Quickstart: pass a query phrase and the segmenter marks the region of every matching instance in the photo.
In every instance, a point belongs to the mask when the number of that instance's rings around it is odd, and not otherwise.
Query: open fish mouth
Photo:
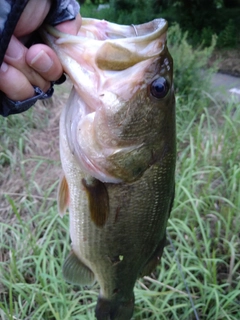
[[[139,25],[119,25],[102,20],[83,18],[81,28],[76,36],[65,34],[50,26],[46,25],[42,32],[43,38],[57,53],[62,63],[64,70],[70,77],[78,93],[85,101],[90,109],[96,109],[105,91],[111,91],[125,100],[129,99],[129,90],[125,90],[126,86],[124,83],[131,76],[131,87],[136,89],[136,80],[140,79],[145,71],[144,65],[138,64],[140,63],[159,56],[165,47],[166,40],[167,22],[163,19],[156,19],[150,22]],[[134,70],[130,68],[135,66]]]
[[[104,87],[104,83],[109,87],[109,82],[106,84],[106,75],[103,71],[121,71],[126,70],[140,62],[159,56],[164,49],[166,41],[167,22],[163,19],[156,19],[150,22],[144,24],[127,26],[123,25],[119,25],[102,20],[83,18],[81,27],[77,36],[70,35],[62,33],[50,26],[45,27],[48,33],[43,32],[44,39],[55,49],[63,65],[64,70],[69,75],[79,94],[84,97],[89,97],[93,100],[93,95],[100,94]],[[125,72],[124,76],[128,76],[132,71],[131,69],[129,73]],[[141,70],[141,65],[137,70]],[[113,85],[114,78],[111,81]],[[116,81],[120,80],[115,77]]]

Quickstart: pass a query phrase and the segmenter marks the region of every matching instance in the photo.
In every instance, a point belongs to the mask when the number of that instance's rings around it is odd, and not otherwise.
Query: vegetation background
[[[153,274],[138,281],[135,287],[136,302],[134,319],[213,320],[240,320],[240,138],[240,111],[239,100],[230,95],[224,99],[211,86],[211,75],[219,67],[211,61],[213,54],[220,53],[225,58],[226,52],[239,52],[239,1],[201,1],[111,0],[109,8],[97,10],[99,4],[105,1],[86,1],[81,8],[82,15],[103,18],[120,23],[141,23],[160,16],[169,20],[168,45],[174,58],[177,117],[177,144],[178,154],[176,176],[176,196],[174,206],[168,226],[168,242],[159,266]],[[0,320],[40,320],[94,320],[94,309],[99,289],[97,284],[91,288],[81,288],[67,284],[62,277],[62,264],[70,249],[68,225],[68,215],[62,219],[57,215],[56,192],[61,170],[58,152],[58,124],[60,112],[68,97],[71,85],[68,81],[55,89],[54,99],[36,105],[24,114],[0,119]]]
[[[217,36],[217,41],[215,49],[211,58],[209,61],[211,64],[217,60],[220,60],[218,67],[220,71],[234,75],[240,76],[240,33],[239,29],[240,21],[240,0],[142,0],[112,0],[108,1],[104,0],[84,0],[86,1],[78,1],[83,4],[82,9],[83,16],[89,16],[104,19],[122,24],[136,24],[146,22],[158,17],[165,18],[171,26],[177,23],[183,32],[187,32],[187,39],[189,43],[195,47],[200,46],[210,46],[213,34]],[[111,6],[108,8],[97,9],[99,5],[103,6],[107,4]]]
[[[240,0],[180,0],[176,1],[170,0],[112,0],[108,1],[100,0],[87,0],[78,2],[85,4],[84,8],[92,9],[91,5],[96,6],[110,3],[110,8],[106,8],[98,11],[96,15],[110,21],[116,22],[120,24],[136,24],[146,22],[158,17],[165,18],[171,25],[178,22],[183,31],[188,31],[189,38],[194,45],[202,43],[206,45],[210,45],[213,33],[218,36],[217,45],[219,48],[226,47],[234,47],[240,43],[240,35],[239,31],[240,19]]]

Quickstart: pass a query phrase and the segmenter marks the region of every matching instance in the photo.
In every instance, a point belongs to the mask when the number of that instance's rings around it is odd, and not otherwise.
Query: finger
[[[28,80],[20,71],[13,67],[3,62],[1,67],[0,70],[0,90],[6,94],[9,98],[13,100],[18,101],[24,100],[33,96],[34,96],[34,90],[32,86]]]
[[[16,37],[12,36],[12,37],[5,55],[4,60],[7,64],[17,69],[22,72],[31,84],[40,87],[44,92],[48,89],[50,85],[49,81],[45,79],[37,72],[29,66],[26,62],[25,57],[27,53],[28,50]],[[18,82],[18,79],[14,79],[17,80]]]
[[[82,23],[82,19],[79,13],[74,20],[70,20],[70,21],[63,22],[57,25],[56,27],[59,31],[70,34],[75,35],[77,34],[80,28]]]
[[[49,0],[29,0],[29,1],[24,10],[19,20],[15,29],[14,34],[16,37],[20,37],[28,34],[32,32],[38,28],[42,23],[46,17],[50,9],[51,5],[51,1]]]
[[[54,81],[58,79],[59,79],[63,72],[62,66],[56,54],[51,48],[46,45],[40,44],[36,44],[29,48],[29,49],[26,54],[26,61],[30,67],[36,71],[40,74],[42,78],[48,81]]]

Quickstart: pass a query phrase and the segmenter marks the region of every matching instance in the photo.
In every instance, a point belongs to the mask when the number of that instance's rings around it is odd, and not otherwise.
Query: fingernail
[[[1,68],[0,66],[1,71],[6,72],[8,69],[8,65],[4,62],[2,62]]]
[[[53,64],[53,60],[42,50],[32,59],[31,64],[31,65],[36,71],[41,72],[45,72],[49,71]]]
[[[21,44],[20,44],[18,40],[13,37],[12,37],[7,49],[6,54],[7,57],[17,59],[21,58],[23,55],[23,48]]]

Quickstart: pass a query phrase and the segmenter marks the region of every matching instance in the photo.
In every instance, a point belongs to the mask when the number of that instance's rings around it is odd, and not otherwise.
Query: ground
[[[215,50],[214,54],[210,60],[210,64],[211,64],[217,60],[219,60],[219,66],[218,68],[219,72],[227,74],[234,76],[240,77],[240,49],[238,49],[240,48],[236,49],[228,50],[230,49]]]
[[[38,101],[32,109],[24,114],[19,116],[12,116],[17,123],[15,135],[19,135],[17,126],[20,125],[17,120],[24,125],[26,124],[26,130],[23,130],[22,136],[22,140],[18,137],[9,136],[9,143],[4,145],[5,141],[0,144],[0,160],[3,161],[3,155],[8,153],[4,148],[9,148],[9,155],[11,158],[10,165],[4,165],[0,177],[0,207],[1,215],[0,220],[4,219],[4,212],[7,215],[9,205],[3,194],[6,194],[18,201],[23,201],[28,195],[29,191],[34,198],[42,197],[45,191],[58,181],[62,173],[59,154],[59,119],[61,111],[67,100],[71,89],[71,83],[67,80],[62,86],[55,86],[55,92],[52,98],[44,101]],[[52,199],[56,199],[57,185],[49,195]],[[19,147],[22,142],[23,148]],[[28,121],[31,128],[28,127]],[[11,118],[6,121],[11,121]]]

